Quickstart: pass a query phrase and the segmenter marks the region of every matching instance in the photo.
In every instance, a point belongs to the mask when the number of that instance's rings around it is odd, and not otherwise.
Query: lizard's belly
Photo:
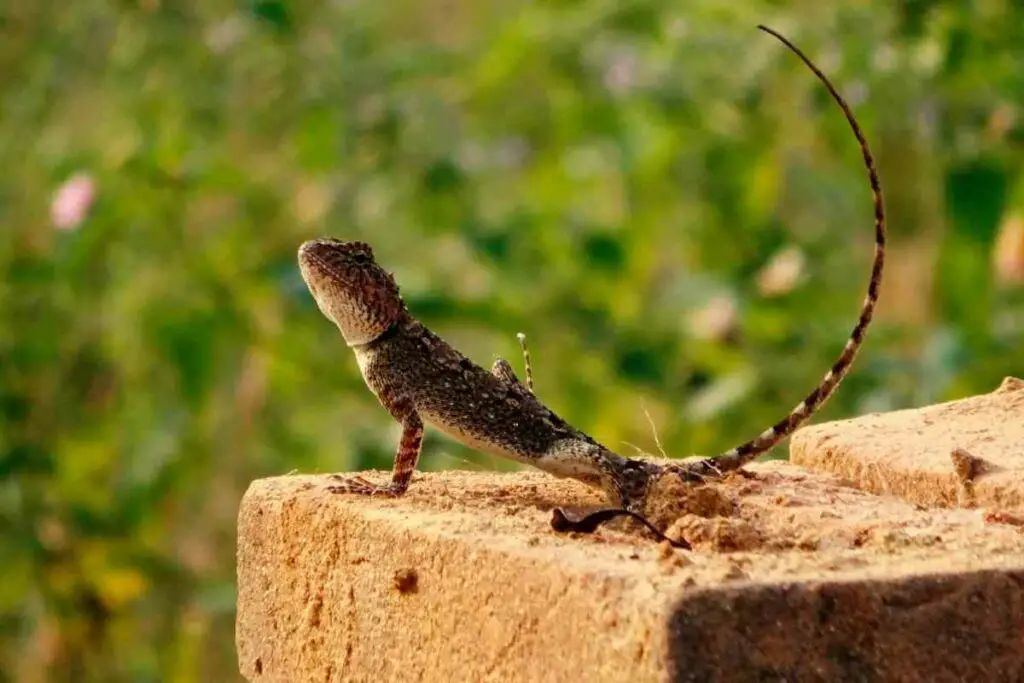
[[[535,463],[536,457],[511,447],[503,440],[496,436],[487,436],[487,429],[473,429],[431,411],[425,411],[421,409],[419,414],[423,420],[446,435],[466,446],[473,449],[530,464]]]
[[[421,408],[419,412],[423,420],[457,441],[473,449],[507,458],[536,467],[558,477],[569,477],[600,488],[608,489],[606,482],[609,473],[602,466],[602,458],[599,446],[576,438],[547,439],[528,436],[538,425],[508,417],[502,422],[480,423],[480,429],[473,429],[457,421]]]

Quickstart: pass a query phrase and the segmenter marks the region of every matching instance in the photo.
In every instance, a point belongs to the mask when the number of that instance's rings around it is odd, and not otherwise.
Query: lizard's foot
[[[344,477],[335,474],[330,477],[338,483],[326,487],[328,492],[336,494],[352,494],[368,496],[393,497],[399,496],[404,492],[399,490],[391,483],[381,485],[373,483],[359,476],[349,477]]]
[[[718,467],[712,457],[693,462],[673,464],[666,467],[666,472],[672,472],[688,483],[703,483],[709,480],[714,480],[721,479],[724,475],[723,471]]]
[[[726,474],[730,473],[750,479],[757,479],[756,475],[743,469],[735,462],[731,460],[721,461],[717,458],[708,458],[688,463],[674,464],[666,468],[681,477],[684,481],[692,483],[701,483],[712,480],[721,480]]]

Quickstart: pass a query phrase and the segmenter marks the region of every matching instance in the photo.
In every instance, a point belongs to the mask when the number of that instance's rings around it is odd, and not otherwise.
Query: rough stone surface
[[[854,486],[873,493],[898,496],[912,502],[929,506],[978,506],[1001,511],[1024,510],[1024,380],[1008,377],[993,393],[916,409],[869,415],[805,428],[793,435],[790,451],[792,463],[814,470],[833,473],[849,480]],[[973,472],[963,458],[977,458]]]
[[[327,477],[293,476],[254,481],[242,502],[239,516],[237,645],[241,672],[250,681],[658,681],[760,680],[821,681],[1024,681],[1024,530],[1011,523],[990,523],[982,511],[965,509],[922,510],[897,499],[872,496],[843,484],[841,478],[770,462],[754,467],[755,479],[736,477],[694,493],[671,528],[695,544],[690,554],[654,543],[630,525],[602,529],[592,536],[559,536],[548,528],[551,506],[587,506],[598,502],[581,486],[534,472],[501,475],[458,472],[419,475],[402,500],[364,499],[326,494]]]

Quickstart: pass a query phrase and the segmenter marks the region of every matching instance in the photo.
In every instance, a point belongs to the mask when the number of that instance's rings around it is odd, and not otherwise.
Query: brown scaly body
[[[518,381],[508,364],[500,359],[488,373],[408,314],[393,279],[375,263],[369,244],[323,239],[303,243],[298,255],[303,276],[324,314],[335,322],[354,351],[367,386],[404,429],[391,483],[380,487],[360,479],[346,479],[334,487],[338,492],[402,495],[418,460],[423,421],[473,448],[536,466],[556,476],[572,477],[614,493],[631,471],[645,466],[616,454],[572,426],[540,402],[528,388]]]
[[[715,458],[684,464],[663,465],[619,456],[548,409],[515,376],[508,364],[499,359],[490,372],[473,363],[409,315],[393,277],[376,264],[369,244],[328,239],[310,240],[301,246],[298,257],[302,275],[322,312],[336,325],[353,351],[368,387],[404,429],[389,484],[378,485],[359,478],[340,478],[332,492],[398,496],[405,492],[419,458],[424,421],[471,447],[529,464],[560,477],[571,477],[607,492],[613,504],[634,512],[642,512],[650,485],[667,473],[694,482],[742,467],[792,433],[826,402],[849,370],[862,343],[876,304],[884,265],[885,221],[880,185],[868,145],[847,104],[820,71],[784,37],[763,26],[798,55],[822,81],[845,114],[861,147],[874,195],[876,251],[867,296],[846,347],[818,386],[785,418],[755,438]]]

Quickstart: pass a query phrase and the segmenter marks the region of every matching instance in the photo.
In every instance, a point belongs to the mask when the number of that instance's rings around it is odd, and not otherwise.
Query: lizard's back
[[[383,392],[400,393],[409,397],[423,420],[468,446],[532,464],[552,452],[558,443],[568,441],[598,445],[592,438],[574,428],[535,398],[523,385],[500,378],[480,367],[417,321],[411,319],[397,325],[379,338],[358,348],[356,352],[363,375],[369,387],[378,397]]]

